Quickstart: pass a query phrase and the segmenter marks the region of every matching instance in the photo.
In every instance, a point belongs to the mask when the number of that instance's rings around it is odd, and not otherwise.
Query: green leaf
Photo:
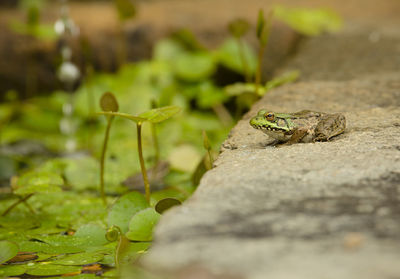
[[[134,215],[141,210],[150,207],[143,195],[134,191],[123,196],[115,202],[110,211],[108,215],[107,222],[108,226],[110,227],[114,225],[119,227],[123,233],[127,232],[128,228],[129,222],[133,215]]]
[[[81,266],[72,266],[56,265],[52,264],[49,262],[39,262],[41,263],[36,263],[32,266],[29,266],[27,272],[26,270],[26,274],[31,275],[39,276],[43,276],[60,275],[69,273],[78,272],[81,270]]]
[[[0,278],[4,278],[16,276],[24,274],[27,268],[27,265],[0,265]]]
[[[153,59],[162,61],[173,62],[179,55],[185,51],[181,45],[174,40],[170,39],[162,39],[157,42],[153,49]]]
[[[224,89],[227,95],[230,96],[238,96],[240,95],[249,93],[254,94],[256,93],[256,87],[254,83],[238,83],[240,82],[226,86]],[[265,92],[265,87],[261,86],[258,87],[257,95],[263,95]]]
[[[117,112],[119,108],[119,106],[117,100],[114,95],[110,92],[107,92],[103,94],[100,100],[100,105],[102,110],[106,112],[107,111]]]
[[[212,82],[208,81],[206,81],[199,84],[195,87],[196,101],[199,107],[202,108],[210,108],[216,105],[223,103],[227,98],[227,97],[224,91],[219,87],[215,86]]]
[[[203,145],[205,149],[209,151],[210,149],[211,151],[211,145],[209,139],[205,130],[202,131],[203,141]]]
[[[78,228],[74,235],[75,238],[80,238],[85,239],[87,245],[94,246],[100,246],[105,244],[108,242],[105,237],[106,231],[106,230],[98,225],[94,224],[86,224]]]
[[[52,264],[65,265],[83,265],[95,263],[101,261],[103,258],[105,256],[99,253],[87,252],[89,253],[82,253],[67,255],[64,257],[60,259],[58,259],[52,262]]]
[[[65,170],[65,177],[69,185],[71,185],[74,189],[79,190],[92,189],[97,188],[98,179],[99,165],[97,161],[92,157],[79,157],[81,158],[71,159],[65,162],[67,163]]]
[[[282,85],[296,81],[300,75],[300,72],[298,71],[292,71],[285,73],[282,75],[274,78],[266,83],[265,89],[262,94],[259,93],[259,95],[264,95],[266,92],[274,88],[278,87]]]
[[[135,214],[131,219],[129,223],[129,230],[126,234],[126,236],[129,240],[136,241],[151,241],[154,227],[157,223],[160,217],[160,214],[156,212],[153,208],[148,208],[143,210],[142,210]]]
[[[268,14],[267,19],[266,21],[264,18],[264,14],[262,8],[259,12],[257,27],[257,37],[262,47],[264,47],[267,45],[270,33],[272,20],[272,15],[273,15],[272,11]]]
[[[19,249],[18,245],[13,242],[9,241],[0,241],[0,264],[5,262],[16,256],[19,250]]]
[[[139,122],[143,122],[147,120],[147,119],[140,117],[135,116],[127,113],[113,112],[97,112],[97,114],[105,115],[110,116],[117,116],[125,118],[133,121],[137,123]]]
[[[219,63],[231,70],[235,71],[242,74],[245,74],[243,62],[241,59],[240,46],[237,41],[233,38],[228,38],[230,39],[225,40],[223,44],[219,47],[215,53]],[[254,74],[257,66],[257,59],[254,51],[249,44],[242,40],[243,54],[244,58],[245,58],[249,74],[251,75]]]
[[[193,82],[195,81],[199,81],[208,77],[213,74],[216,68],[216,64],[213,58],[209,53],[205,52],[194,52],[196,53],[185,52],[178,56],[174,63],[174,70],[177,76],[185,81],[189,81]]]
[[[239,38],[246,34],[248,31],[250,26],[248,21],[244,19],[239,19],[236,19],[229,23],[228,28],[232,36]]]
[[[18,178],[15,189],[14,188],[14,193],[18,195],[25,195],[37,193],[50,193],[62,191],[60,187],[64,184],[64,182],[61,176],[57,174],[49,172],[38,172],[32,171],[25,174]]]
[[[205,49],[195,36],[192,31],[186,28],[185,28],[178,30],[171,35],[171,38],[175,40],[187,50],[194,51],[203,50]]]
[[[161,214],[172,207],[176,206],[181,205],[181,203],[178,199],[172,198],[166,198],[157,202],[156,206],[155,207],[156,213],[157,211],[160,215]]]
[[[288,8],[281,6],[277,6],[274,10],[276,17],[283,21],[292,28],[300,33],[310,36],[315,36],[325,32],[332,32],[339,31],[343,24],[342,20],[340,16],[334,12],[328,9],[314,9]]]
[[[165,106],[167,107],[156,108],[146,112],[140,114],[138,117],[143,118],[152,123],[158,123],[163,121],[171,117],[176,114],[181,110],[179,107],[175,106]]]
[[[262,34],[265,27],[265,22],[264,13],[262,9],[260,9],[258,15],[256,31],[256,35],[259,40],[261,39]]]
[[[49,244],[37,241],[20,241],[19,243],[20,251],[23,252],[42,252],[46,250],[48,251],[52,248],[51,247]]]

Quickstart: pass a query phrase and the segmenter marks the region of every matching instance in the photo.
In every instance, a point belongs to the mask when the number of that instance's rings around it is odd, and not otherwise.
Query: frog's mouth
[[[282,128],[277,128],[266,125],[258,125],[254,124],[253,126],[252,124],[253,128],[261,130],[276,131],[285,132],[286,130]]]

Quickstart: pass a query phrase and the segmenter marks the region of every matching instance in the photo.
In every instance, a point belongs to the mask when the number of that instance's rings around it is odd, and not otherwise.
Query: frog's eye
[[[264,115],[264,117],[267,119],[265,120],[272,121],[274,120],[274,114],[270,112],[266,112]]]

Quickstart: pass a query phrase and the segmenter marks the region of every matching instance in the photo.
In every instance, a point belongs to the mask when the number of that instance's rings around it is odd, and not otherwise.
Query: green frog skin
[[[332,114],[307,110],[305,110],[293,113],[276,113],[261,109],[250,121],[250,125],[254,128],[262,131],[279,142],[288,145],[295,143],[306,143],[320,141],[328,141],[333,137],[338,135],[344,132],[346,125],[346,120],[344,115],[339,113]]]

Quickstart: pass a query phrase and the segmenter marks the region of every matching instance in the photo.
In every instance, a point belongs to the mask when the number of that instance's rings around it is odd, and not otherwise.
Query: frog
[[[308,143],[320,141],[330,141],[330,139],[344,132],[346,127],[346,117],[341,113],[330,113],[318,112],[310,110],[304,110],[292,113],[278,113],[269,111],[265,109],[262,109],[258,111],[257,115],[251,118],[249,123],[254,128],[260,130],[274,139],[277,144],[286,145],[290,145],[296,143]]]

